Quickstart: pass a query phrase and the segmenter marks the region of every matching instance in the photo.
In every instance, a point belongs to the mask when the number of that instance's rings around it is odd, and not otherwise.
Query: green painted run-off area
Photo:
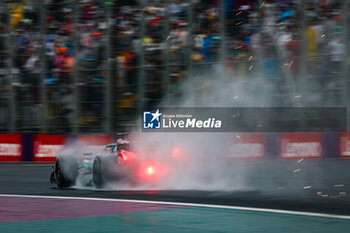
[[[148,211],[144,212],[127,213],[90,217],[74,218],[54,220],[29,221],[5,223],[0,223],[0,233],[22,232],[29,233],[78,233],[82,232],[86,233],[109,232],[160,232],[164,233],[187,232],[196,232],[200,233],[213,232],[235,232],[240,233],[244,232],[285,233],[343,233],[350,232],[350,220],[331,218],[271,213],[240,210],[221,209],[217,208],[193,207],[189,208],[184,208]]]

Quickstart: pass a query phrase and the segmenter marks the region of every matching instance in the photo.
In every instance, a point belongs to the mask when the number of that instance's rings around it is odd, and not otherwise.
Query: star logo
[[[159,121],[159,116],[163,115],[161,114],[163,113],[159,113],[159,108],[155,113],[151,113],[151,114],[153,117],[151,121],[152,122],[155,120]]]

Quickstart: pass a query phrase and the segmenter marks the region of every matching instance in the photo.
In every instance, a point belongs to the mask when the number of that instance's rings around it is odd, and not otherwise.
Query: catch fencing
[[[79,134],[109,134],[134,127],[144,108],[152,109],[158,106],[181,105],[188,88],[198,106],[213,107],[200,102],[207,96],[219,96],[219,92],[228,87],[238,85],[243,93],[227,92],[226,100],[231,100],[228,107],[346,107],[350,110],[349,59],[349,0],[319,1],[304,0],[300,1],[268,1],[256,0],[244,1],[196,0],[176,2],[168,0],[152,1],[147,0],[81,1],[38,1],[34,0],[22,1],[0,0],[0,131],[4,133]],[[218,81],[225,84],[218,88],[213,88]],[[245,103],[245,97],[249,97],[249,101]]]

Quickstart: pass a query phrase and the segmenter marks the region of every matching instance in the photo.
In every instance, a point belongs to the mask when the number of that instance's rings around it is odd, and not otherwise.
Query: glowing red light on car
[[[147,174],[149,175],[153,175],[154,171],[153,167],[148,167],[147,170]]]
[[[126,153],[127,155],[126,151],[122,151],[124,150],[120,151],[120,154],[123,160],[126,161],[127,160],[127,156]]]
[[[122,162],[128,163],[132,163],[135,159],[135,156],[133,152],[125,150],[120,150],[120,155]]]
[[[157,163],[159,162],[154,162],[152,161],[151,163],[147,163],[143,165],[141,165],[139,170],[138,171],[138,175],[140,179],[145,181],[152,182],[156,182],[163,178],[167,175],[168,168],[163,164]]]

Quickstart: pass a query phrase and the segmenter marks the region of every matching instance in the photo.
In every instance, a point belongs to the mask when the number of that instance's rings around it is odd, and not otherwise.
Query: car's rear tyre
[[[56,181],[57,186],[61,188],[63,187],[67,187],[71,186],[72,183],[65,172],[63,164],[63,160],[59,158],[57,158],[55,171]]]
[[[95,187],[99,188],[103,187],[105,183],[105,179],[103,171],[104,171],[104,167],[102,161],[100,157],[96,156],[93,163],[93,183]]]
[[[68,187],[74,185],[76,181],[76,179],[78,175],[78,165],[75,157],[73,156],[58,156],[55,166],[54,171],[54,176],[52,177],[58,187]]]

